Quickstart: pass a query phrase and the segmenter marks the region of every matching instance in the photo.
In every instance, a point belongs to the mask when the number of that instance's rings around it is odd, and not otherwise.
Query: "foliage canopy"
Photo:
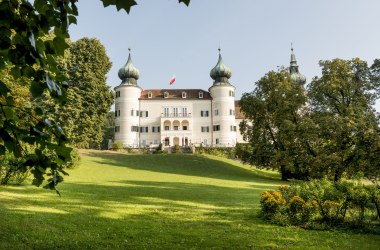
[[[48,183],[45,187],[56,190],[56,185],[63,180],[62,174],[64,174],[63,165],[70,160],[71,148],[66,146],[67,137],[62,128],[53,120],[48,118],[48,114],[40,106],[38,102],[46,89],[57,104],[65,104],[69,83],[64,73],[59,67],[57,56],[63,56],[65,51],[69,46],[66,40],[69,36],[68,31],[69,25],[75,23],[78,12],[76,4],[78,0],[36,0],[32,2],[25,0],[5,0],[0,2],[0,71],[8,70],[8,76],[1,75],[0,86],[0,154],[4,155],[7,151],[15,156],[24,158],[24,163],[20,164],[24,170],[31,168],[34,175],[34,184],[38,186],[42,184],[47,174],[49,176]],[[16,106],[16,100],[17,92],[10,87],[7,78],[16,81],[23,77],[29,80],[29,101],[23,106]],[[129,12],[131,7],[137,3],[133,0],[102,0],[104,6],[115,5],[118,10],[123,9]],[[33,146],[33,152],[26,151],[26,145]],[[179,0],[188,6],[190,0]]]

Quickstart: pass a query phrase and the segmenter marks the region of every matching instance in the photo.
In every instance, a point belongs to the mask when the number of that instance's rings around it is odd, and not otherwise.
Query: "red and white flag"
[[[171,85],[175,82],[176,78],[174,74],[170,81],[169,84],[170,82],[170,86]]]

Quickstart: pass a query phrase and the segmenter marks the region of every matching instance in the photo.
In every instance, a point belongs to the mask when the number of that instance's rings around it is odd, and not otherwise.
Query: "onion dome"
[[[298,67],[294,52],[293,51],[293,47],[291,47],[291,58],[289,70],[290,71],[291,79],[295,81],[297,83],[303,85],[306,83],[306,77],[300,73]]]
[[[139,70],[133,65],[130,52],[130,49],[128,49],[129,51],[129,55],[127,63],[121,68],[119,69],[118,74],[119,78],[122,80],[122,84],[133,85],[137,85],[137,81],[139,77]]]
[[[229,81],[228,80],[231,76],[231,69],[227,66],[224,63],[221,56],[220,51],[220,47],[219,50],[219,57],[218,61],[216,65],[210,72],[210,76],[214,81],[214,85],[218,85],[225,84],[230,85]]]

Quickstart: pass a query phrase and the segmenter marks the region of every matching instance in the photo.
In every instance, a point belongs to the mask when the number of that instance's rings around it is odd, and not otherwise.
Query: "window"
[[[131,131],[134,132],[138,132],[139,131],[139,127],[137,126],[131,126]]]
[[[204,139],[203,144],[206,145],[207,145],[207,139]]]
[[[230,110],[230,115],[235,115],[235,110],[231,109]]]
[[[209,127],[207,126],[202,126],[201,128],[201,132],[209,132]]]
[[[220,125],[214,125],[213,127],[213,131],[220,131]]]
[[[164,116],[167,117],[169,116],[169,108],[164,108]]]
[[[152,92],[150,90],[148,93],[148,98],[152,98]]]
[[[140,133],[148,133],[148,127],[140,127]]]
[[[164,126],[164,130],[167,131],[171,130],[170,129],[170,126]]]
[[[116,91],[116,98],[120,97],[120,91]]]
[[[237,131],[237,127],[232,125],[231,124],[230,129],[231,131],[235,131],[236,132]]]
[[[120,126],[115,126],[115,132],[120,132]]]
[[[182,115],[183,117],[187,117],[187,108],[182,108]]]
[[[135,116],[133,115],[139,116],[140,114],[139,110],[136,110],[132,109],[131,112],[131,116]]]
[[[217,144],[219,144],[219,139],[217,137],[215,140],[216,145]]]
[[[169,96],[169,94],[166,90],[164,93],[164,98],[168,98]]]
[[[152,126],[152,132],[155,133],[160,132],[160,126]]]
[[[173,115],[174,117],[178,117],[178,108],[173,108]]]
[[[203,97],[203,92],[201,91],[199,91],[199,94],[198,96],[201,100]]]
[[[217,116],[219,115],[219,113],[218,109],[215,109],[214,111],[214,115]]]
[[[234,97],[235,95],[234,91],[230,90],[229,92],[229,96],[230,96]]]
[[[182,92],[182,98],[186,98],[186,92]]]
[[[209,111],[201,111],[201,117],[208,117],[209,115]]]
[[[179,126],[174,126],[174,130],[178,130]]]
[[[148,111],[140,111],[140,117],[148,117]]]
[[[188,127],[187,126],[183,126],[183,130],[188,130]]]

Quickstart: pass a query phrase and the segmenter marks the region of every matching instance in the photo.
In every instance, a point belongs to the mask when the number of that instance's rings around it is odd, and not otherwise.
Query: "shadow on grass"
[[[365,249],[376,249],[380,240],[367,235],[343,234],[335,232],[308,231],[296,228],[275,226],[268,224],[257,217],[254,213],[258,190],[229,188],[181,183],[127,181],[114,184],[121,186],[82,184],[68,184],[62,188],[67,195],[60,199],[42,195],[42,190],[30,189],[25,191],[40,195],[39,199],[23,199],[25,210],[18,208],[19,198],[12,205],[0,204],[0,249],[164,249],[240,249],[261,248],[265,249],[280,248],[296,248],[300,249],[321,247],[337,249],[352,248],[361,245]],[[27,209],[34,206],[49,207],[66,213],[47,212]],[[15,194],[20,193],[15,189],[11,189]],[[19,190],[22,195],[25,190]]]
[[[295,228],[273,226],[257,218],[259,192],[266,188],[259,184],[246,188],[223,187],[211,185],[174,182],[140,181],[119,181],[106,184],[64,183],[60,186],[63,196],[62,198],[38,188],[24,188],[6,187],[0,190],[0,249],[173,249],[209,249],[290,248],[316,248],[322,246],[326,248],[354,248],[359,245],[366,249],[376,249],[380,240],[367,235],[343,234],[336,232],[307,231]]]
[[[265,173],[261,174],[259,170],[251,170],[240,167],[230,163],[229,160],[224,161],[212,159],[204,155],[184,154],[137,155],[117,154],[109,154],[89,153],[89,157],[95,157],[102,160],[93,159],[93,161],[100,164],[110,165],[120,167],[126,167],[131,169],[173,174],[203,177],[228,180],[241,181],[254,181],[258,183],[275,183],[279,184],[281,180],[275,180],[273,176],[265,176]]]

